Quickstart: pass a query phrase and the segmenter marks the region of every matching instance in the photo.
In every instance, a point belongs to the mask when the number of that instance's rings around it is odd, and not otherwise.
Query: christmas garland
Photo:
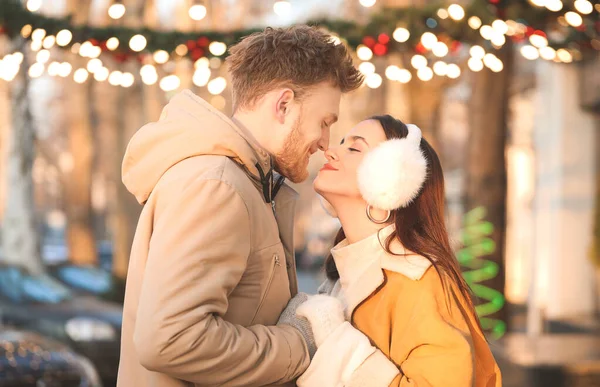
[[[355,50],[362,45],[368,46],[376,57],[396,52],[415,52],[424,54],[430,50],[420,40],[425,31],[435,34],[438,40],[448,45],[450,55],[457,53],[462,44],[476,44],[487,45],[491,49],[500,47],[485,41],[471,22],[480,25],[490,25],[498,19],[511,22],[521,27],[508,37],[515,42],[523,42],[533,35],[540,35],[547,39],[549,46],[555,49],[564,48],[580,53],[591,49],[600,50],[600,6],[596,5],[590,13],[581,15],[583,21],[579,27],[573,27],[564,22],[564,14],[570,10],[576,10],[571,5],[556,12],[533,5],[526,0],[473,0],[463,9],[464,15],[458,20],[448,17],[448,5],[443,3],[428,6],[387,9],[373,15],[365,26],[354,22],[337,20],[315,20],[308,24],[321,26],[336,34]],[[167,31],[116,26],[102,28],[85,25],[74,25],[70,17],[55,18],[28,11],[19,0],[3,0],[0,9],[0,31],[12,36],[21,34],[30,39],[32,30],[43,29],[48,36],[55,35],[60,31],[66,30],[72,32],[72,38],[65,48],[86,42],[101,48],[103,52],[111,52],[117,61],[122,62],[136,58],[141,61],[146,57],[159,50],[163,50],[177,57],[188,57],[194,61],[202,57],[225,56],[226,52],[213,54],[209,48],[211,42],[223,43],[228,47],[258,29],[240,30],[225,32],[206,31],[196,32]],[[146,41],[144,48],[138,52],[134,51],[126,44],[136,35],[142,35]],[[405,28],[411,34],[401,41],[393,39],[397,27]],[[110,38],[117,38],[121,44],[112,51],[107,43]]]
[[[486,212],[484,207],[477,207],[464,215],[464,229],[462,235],[462,240],[464,247],[457,252],[457,258],[460,264],[470,270],[463,272],[463,276],[477,298],[485,302],[476,306],[476,310],[484,330],[490,331],[493,338],[497,339],[503,336],[507,330],[505,321],[486,317],[501,310],[506,302],[502,293],[481,284],[481,282],[495,278],[500,270],[497,263],[482,258],[495,252],[495,243],[489,236],[493,233],[494,227],[492,223],[484,220]]]

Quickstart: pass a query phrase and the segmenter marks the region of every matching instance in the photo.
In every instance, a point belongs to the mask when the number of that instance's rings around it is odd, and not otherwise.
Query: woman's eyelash
[[[347,148],[351,151],[356,152],[360,152],[360,150],[353,148]]]

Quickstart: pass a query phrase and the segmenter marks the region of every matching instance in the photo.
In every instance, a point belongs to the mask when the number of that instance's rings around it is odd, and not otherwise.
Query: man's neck
[[[264,125],[260,125],[260,122],[256,118],[256,112],[249,113],[243,112],[236,112],[231,118],[234,123],[249,136],[249,139],[256,145],[260,147],[269,154],[272,154],[267,137],[266,139]]]

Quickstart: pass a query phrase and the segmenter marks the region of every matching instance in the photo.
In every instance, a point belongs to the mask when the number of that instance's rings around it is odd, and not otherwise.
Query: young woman
[[[420,129],[386,115],[373,117],[360,123],[346,135],[339,146],[331,147],[326,153],[327,161],[314,183],[315,190],[326,200],[327,207],[340,219],[342,227],[336,239],[336,244],[326,262],[327,280],[317,295],[302,304],[296,312],[310,322],[318,348],[308,370],[298,381],[298,386],[370,386],[501,387],[501,375],[475,314],[468,287],[461,275],[458,263],[450,246],[444,218],[444,183],[442,169],[435,151],[421,136]]]

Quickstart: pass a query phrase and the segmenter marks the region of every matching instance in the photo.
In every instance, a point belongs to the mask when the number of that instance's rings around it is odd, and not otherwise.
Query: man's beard
[[[282,151],[274,155],[275,170],[279,173],[287,178],[294,183],[300,183],[308,178],[307,161],[310,154],[308,150],[302,149],[302,137],[300,127],[302,123],[299,117],[284,143]]]

